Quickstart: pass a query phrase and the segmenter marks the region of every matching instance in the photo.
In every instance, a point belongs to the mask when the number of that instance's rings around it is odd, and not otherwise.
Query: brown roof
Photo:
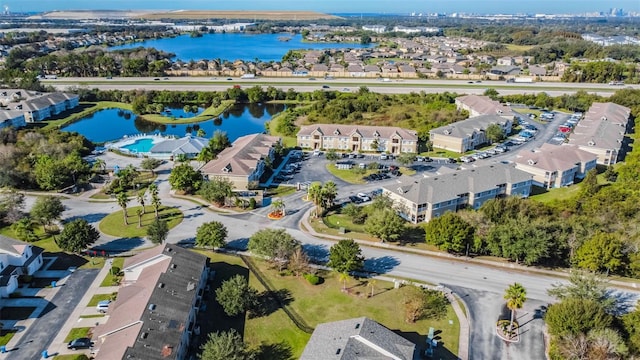
[[[575,167],[578,163],[583,162],[596,161],[595,155],[579,149],[576,147],[568,145],[561,145],[545,144],[537,151],[533,152],[528,150],[524,150],[520,152],[515,160],[516,163],[530,166],[534,166],[541,169],[551,171],[566,171]]]
[[[491,100],[488,96],[470,95],[457,97],[455,101],[465,105],[474,111],[480,114],[489,115],[494,115],[498,114],[501,116],[513,116],[515,115],[511,109],[507,106],[497,101]]]
[[[630,115],[630,109],[613,103],[593,103],[582,120],[578,123],[569,139],[570,144],[582,146],[588,146],[603,149],[619,149],[622,145],[622,143]]]
[[[138,264],[145,261],[150,259],[162,253],[165,246],[157,246],[153,248],[142,252],[132,257],[129,257],[124,260],[123,270],[133,265]]]
[[[253,134],[238,138],[232,145],[221,152],[216,159],[210,161],[202,167],[201,171],[205,174],[212,175],[237,175],[246,176],[251,174],[255,169],[259,161],[268,155],[270,150],[276,143],[280,141],[280,137],[271,136],[263,134]]]
[[[306,135],[310,135],[316,131],[319,131],[322,135],[333,136],[336,132],[343,136],[348,136],[357,132],[364,138],[375,138],[374,134],[377,133],[380,138],[385,139],[389,138],[395,134],[399,135],[402,139],[418,141],[417,133],[414,131],[398,127],[369,126],[355,125],[325,124],[312,125],[302,126],[296,136]]]

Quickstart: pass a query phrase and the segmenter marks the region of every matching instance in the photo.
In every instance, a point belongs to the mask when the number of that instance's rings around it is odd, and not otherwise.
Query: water
[[[264,124],[276,114],[284,110],[286,105],[280,104],[243,104],[234,106],[222,114],[220,118],[194,124],[160,124],[148,121],[128,111],[119,109],[107,109],[101,110],[63,128],[62,131],[77,132],[83,135],[92,142],[101,143],[121,139],[125,135],[129,136],[142,133],[151,134],[175,135],[181,137],[189,133],[196,134],[199,129],[205,130],[205,138],[210,138],[216,130],[225,131],[232,142],[241,136],[265,131]]]
[[[150,151],[154,144],[153,143],[153,139],[149,139],[145,138],[146,139],[139,139],[134,142],[134,143],[120,147],[123,149],[129,150],[130,152],[139,153],[145,153]]]
[[[281,61],[283,56],[290,50],[307,49],[364,48],[372,48],[377,44],[368,44],[364,45],[353,43],[304,43],[300,34],[295,35],[286,33],[272,34],[215,33],[213,34],[205,34],[201,37],[193,37],[186,35],[170,38],[155,39],[142,42],[132,43],[111,47],[112,50],[142,47],[152,47],[167,52],[176,54],[176,60],[185,61],[207,59],[207,60],[218,59],[233,61],[238,59],[250,61],[257,59],[264,61]],[[292,38],[288,41],[279,41],[281,37]]]
[[[165,107],[165,110],[162,112],[162,116],[163,115],[170,118],[187,118],[196,116],[200,114],[204,111],[204,108],[200,107],[198,107],[198,111],[194,113],[195,112],[185,112],[183,107]]]

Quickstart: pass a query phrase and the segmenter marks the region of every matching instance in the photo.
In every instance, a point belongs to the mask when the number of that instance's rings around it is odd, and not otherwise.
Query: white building
[[[43,264],[42,255],[43,249],[2,235],[0,235],[0,297],[7,297],[18,288],[18,277],[22,275],[33,275]]]

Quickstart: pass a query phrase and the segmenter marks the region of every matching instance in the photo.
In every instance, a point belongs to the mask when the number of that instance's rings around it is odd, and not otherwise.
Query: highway
[[[319,78],[312,80],[306,77],[268,78],[242,79],[238,77],[117,77],[110,79],[102,77],[91,77],[87,78],[69,77],[71,78],[41,79],[42,83],[63,91],[74,87],[91,88],[97,88],[101,90],[132,90],[136,89],[155,90],[198,91],[224,91],[236,85],[248,87],[259,85],[264,87],[271,86],[284,90],[293,89],[299,92],[309,92],[317,90],[331,90],[349,92],[357,91],[360,86],[366,86],[370,91],[391,94],[418,92],[423,91],[428,93],[451,92],[474,94],[482,94],[487,88],[495,88],[501,95],[520,94],[536,94],[544,91],[551,96],[555,96],[574,93],[581,90],[600,95],[607,96],[622,88],[640,88],[639,85],[614,86],[606,84],[549,82],[521,83],[507,83],[506,81],[484,80],[480,82],[463,80],[405,79],[392,79],[387,82],[376,79],[352,78],[339,78],[332,80]]]

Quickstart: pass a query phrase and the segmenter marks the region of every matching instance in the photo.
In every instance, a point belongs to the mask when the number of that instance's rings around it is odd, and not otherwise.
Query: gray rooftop
[[[150,150],[151,153],[170,153],[175,155],[180,154],[197,154],[208,145],[209,141],[208,139],[201,137],[196,137],[189,135],[178,139],[166,140],[154,145]]]
[[[419,358],[416,349],[416,345],[380,324],[365,317],[357,318],[321,324],[317,326],[304,350],[300,360],[375,360],[379,359],[410,360]]]
[[[579,122],[572,133],[569,138],[569,143],[573,145],[593,147],[603,149],[617,149],[621,148],[627,125],[630,115],[630,109],[613,103],[593,103],[585,115],[584,119]]]
[[[459,195],[467,193],[476,193],[492,190],[503,184],[516,184],[532,179],[532,175],[517,169],[512,165],[504,164],[494,164],[486,166],[457,171],[452,173],[422,177],[401,177],[396,184],[384,186],[385,190],[395,193],[399,193],[408,200],[417,204],[436,204],[458,198]]]
[[[496,124],[504,127],[508,121],[508,120],[498,115],[482,115],[473,117],[444,126],[433,129],[429,132],[434,133],[441,134],[458,138],[466,138],[477,132],[486,130],[489,125]]]

